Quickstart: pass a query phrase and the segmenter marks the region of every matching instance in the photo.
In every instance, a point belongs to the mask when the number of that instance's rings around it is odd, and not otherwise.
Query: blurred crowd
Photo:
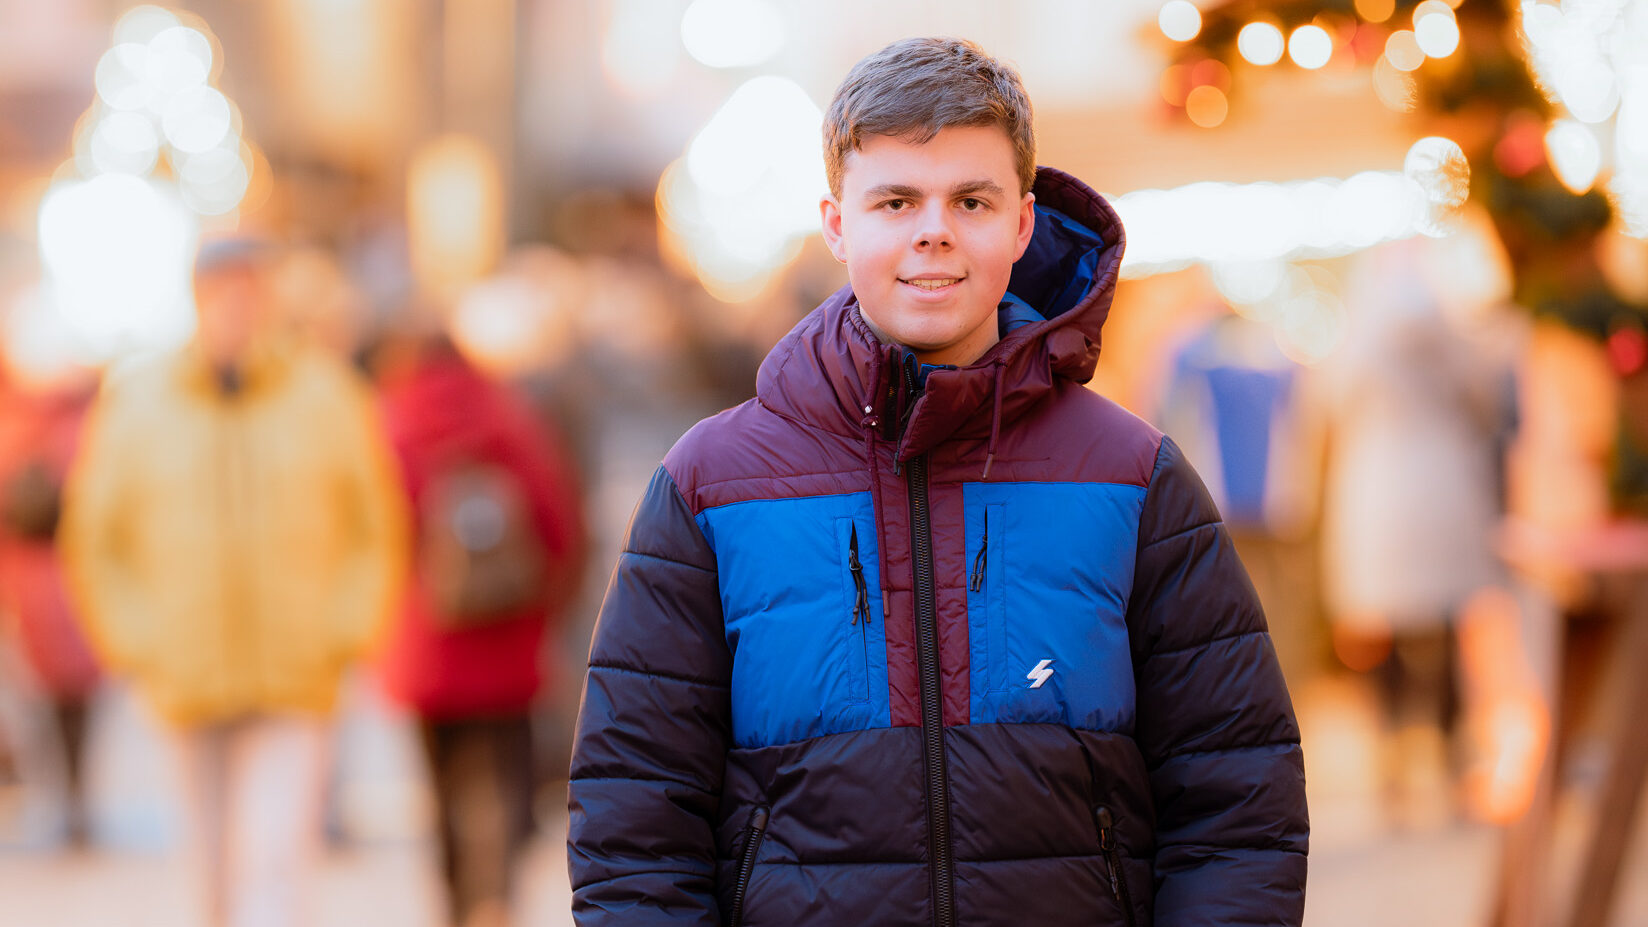
[[[5,667],[0,705],[0,841],[77,853],[119,840],[86,783],[101,708],[134,698],[173,774],[176,824],[150,839],[191,861],[209,923],[288,923],[304,902],[302,874],[325,845],[351,840],[335,768],[349,761],[348,692],[369,689],[419,746],[429,811],[423,832],[435,843],[453,925],[507,924],[512,876],[545,808],[560,804],[568,722],[599,589],[641,481],[689,423],[748,394],[761,352],[813,295],[805,282],[754,309],[702,312],[691,287],[640,256],[523,249],[458,299],[421,298],[324,249],[253,237],[207,239],[194,262],[195,334],[183,348],[110,366],[7,379],[0,409],[0,597]],[[1356,673],[1376,696],[1384,722],[1378,776],[1390,827],[1475,818],[1501,824],[1526,805],[1547,736],[1552,617],[1590,601],[1570,570],[1513,569],[1505,538],[1512,527],[1558,533],[1602,519],[1594,498],[1607,473],[1591,404],[1608,398],[1608,356],[1450,279],[1448,245],[1417,238],[1377,248],[1334,268],[1349,330],[1331,364],[1302,365],[1282,350],[1263,319],[1231,311],[1198,270],[1125,285],[1098,385],[1177,436],[1207,478],[1258,585],[1292,687]],[[1552,402],[1529,387],[1543,378],[1598,387],[1576,404]],[[1533,441],[1536,428],[1568,436],[1566,442]]]
[[[195,333],[182,348],[126,359],[99,372],[79,367],[7,375],[0,404],[0,655],[0,843],[80,852],[118,841],[107,821],[120,817],[86,785],[102,711],[117,697],[134,699],[175,786],[173,823],[145,836],[188,860],[208,924],[301,923],[305,878],[327,836],[348,841],[335,768],[348,757],[338,716],[352,684],[381,696],[419,745],[451,924],[505,924],[514,870],[565,768],[565,741],[599,583],[640,482],[680,430],[753,386],[755,349],[718,330],[690,331],[677,280],[622,255],[580,261],[547,249],[524,252],[473,294],[540,308],[538,332],[492,339],[484,319],[465,328],[456,317],[467,308],[384,286],[382,276],[352,274],[336,253],[244,235],[206,240],[194,262]],[[585,287],[602,291],[602,312],[586,314]]]

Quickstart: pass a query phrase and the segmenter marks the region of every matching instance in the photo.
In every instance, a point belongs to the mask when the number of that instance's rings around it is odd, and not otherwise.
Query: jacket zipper
[[[739,927],[742,919],[742,909],[749,880],[753,872],[755,861],[768,822],[769,810],[766,806],[759,806],[752,811],[748,832],[741,855],[729,918],[729,927]]]
[[[1115,846],[1113,829],[1114,823],[1112,814],[1107,807],[1099,806],[1094,812],[1099,834],[1101,850],[1107,862],[1112,892],[1122,909],[1125,921],[1129,927],[1134,927],[1136,922],[1130,894],[1125,877],[1120,868],[1119,854]]]
[[[856,626],[861,616],[867,626],[870,620],[867,586],[859,556],[859,549],[856,525],[851,525],[848,558],[848,563],[856,588],[856,599],[851,624]]]
[[[936,601],[928,491],[928,459],[920,455],[909,463],[907,481],[911,518],[915,603],[925,773],[927,781],[928,814],[935,927],[953,927],[954,923],[954,881],[943,735],[942,692],[936,630]],[[907,356],[904,371],[912,397],[919,391],[912,357]]]
[[[986,511],[984,516],[983,533],[981,540],[981,545],[975,557],[969,588],[972,593],[981,591],[984,575],[984,571],[988,546],[988,512]]]

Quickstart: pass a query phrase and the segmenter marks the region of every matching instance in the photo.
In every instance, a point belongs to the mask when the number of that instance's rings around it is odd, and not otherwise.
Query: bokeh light
[[[1601,146],[1593,130],[1577,120],[1565,119],[1554,122],[1545,137],[1546,149],[1553,171],[1561,183],[1575,194],[1583,194],[1593,187],[1601,167]]]
[[[104,174],[85,181],[60,181],[49,190],[39,209],[38,238],[49,300],[99,357],[109,357],[123,350],[163,347],[180,343],[192,329],[187,277],[196,233],[195,223],[176,196],[152,181],[122,174]]]
[[[1395,10],[1395,0],[1355,0],[1354,7],[1358,16],[1368,23],[1382,23],[1391,17]]]
[[[1460,31],[1452,10],[1440,0],[1427,0],[1415,10],[1414,29],[1416,43],[1428,58],[1447,58],[1457,49],[1460,39]]]
[[[187,88],[173,96],[166,106],[161,121],[167,142],[181,151],[191,153],[204,151],[221,143],[230,132],[234,119],[229,100],[219,91],[206,85]]]
[[[219,146],[184,158],[179,166],[178,178],[185,203],[200,215],[226,215],[241,203],[250,187],[253,171],[254,158],[249,146],[242,142],[232,146]]]
[[[1453,140],[1438,135],[1418,139],[1410,148],[1404,160],[1404,175],[1422,192],[1425,208],[1417,229],[1428,236],[1439,237],[1451,233],[1455,227],[1461,210],[1469,196],[1470,166],[1461,146]]]
[[[692,58],[709,67],[724,68],[750,67],[770,59],[783,48],[786,36],[783,20],[769,0],[695,0],[684,12],[680,25],[681,41]]]
[[[166,30],[182,25],[181,21],[174,12],[155,5],[144,4],[131,8],[117,21],[113,31],[113,44],[132,43],[145,45]]]
[[[1205,128],[1213,128],[1222,124],[1227,118],[1229,111],[1229,103],[1225,93],[1215,86],[1207,84],[1194,87],[1187,96],[1185,106],[1187,116],[1196,125]]]
[[[155,166],[159,153],[160,139],[151,120],[143,114],[127,111],[116,111],[104,115],[96,120],[88,141],[88,155],[98,173],[125,173],[135,175],[145,175]]]
[[[138,110],[148,106],[151,98],[151,87],[147,80],[150,52],[146,44],[122,43],[109,48],[100,58],[94,73],[94,82],[100,99],[107,105],[118,110]]]
[[[1385,48],[1384,56],[1398,71],[1409,72],[1414,71],[1424,63],[1426,56],[1419,44],[1415,33],[1410,30],[1397,30],[1388,37]]]
[[[1202,20],[1199,9],[1187,0],[1170,0],[1162,6],[1158,14],[1158,25],[1165,36],[1174,41],[1185,42],[1192,40],[1201,32]]]
[[[1280,29],[1275,25],[1268,22],[1259,21],[1247,23],[1238,34],[1238,50],[1244,59],[1253,64],[1261,66],[1272,65],[1279,61],[1286,50],[1287,43]]]
[[[415,153],[408,168],[407,191],[408,235],[415,276],[433,293],[450,297],[492,269],[503,250],[503,195],[496,157],[484,143],[464,134],[448,134],[432,140]]]
[[[1372,70],[1372,79],[1376,96],[1384,106],[1393,111],[1401,113],[1412,112],[1417,106],[1417,82],[1411,73],[1399,69],[1385,56],[1381,55],[1375,63]]]
[[[658,186],[657,198],[668,251],[681,256],[712,294],[729,301],[742,301],[760,292],[774,273],[798,255],[802,239],[817,232],[819,198],[827,191],[819,139],[824,114],[799,85],[785,78],[762,76],[740,85],[693,139],[684,157],[664,172]]]
[[[1167,190],[1139,190],[1113,200],[1128,232],[1129,244],[1122,263],[1123,276],[1134,277],[1181,268],[1192,263],[1258,262],[1339,256],[1385,241],[1419,234],[1430,204],[1423,189],[1402,173],[1368,171],[1345,178],[1273,183],[1241,184],[1202,182]]]
[[[1290,36],[1288,42],[1288,52],[1291,59],[1300,67],[1312,70],[1321,68],[1329,62],[1333,53],[1333,40],[1326,30],[1314,24],[1297,27]]]
[[[156,96],[163,99],[189,87],[206,84],[212,71],[213,55],[211,43],[204,35],[195,29],[180,25],[169,28],[156,35],[147,45],[149,52],[147,81],[154,89]]]

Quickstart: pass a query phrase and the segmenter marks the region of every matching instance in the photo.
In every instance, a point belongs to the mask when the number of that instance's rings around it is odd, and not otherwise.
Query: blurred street
[[[1394,922],[1417,927],[1449,927],[1483,922],[1499,849],[1499,831],[1484,825],[1454,820],[1434,807],[1417,809],[1402,828],[1383,820],[1373,776],[1374,701],[1355,682],[1319,681],[1296,693],[1310,770],[1313,829],[1306,925],[1313,927],[1384,927]],[[404,826],[394,814],[396,804],[418,800],[421,773],[402,753],[397,722],[375,708],[358,706],[346,722],[367,750],[347,758],[354,776],[355,829],[369,832],[350,846],[326,852],[315,885],[316,927],[344,927],[366,923],[437,927],[440,889],[430,843],[423,833],[393,833]],[[0,852],[0,927],[192,927],[185,876],[159,847],[61,853],[22,853],[14,846]],[[527,857],[517,923],[546,927],[571,923],[564,848],[565,812],[548,789],[541,806],[543,829]],[[1553,875],[1558,897],[1565,897],[1579,856],[1575,830],[1585,812],[1583,787],[1563,809]],[[1626,878],[1614,927],[1648,927],[1648,880]],[[140,756],[125,770],[103,769],[94,775],[103,789],[159,790],[162,786]],[[1648,868],[1648,827],[1639,826],[1624,868],[1628,875]],[[135,821],[106,820],[108,836],[131,842],[156,839]],[[101,737],[136,737],[136,730],[103,730]],[[114,727],[139,725],[130,714],[114,718]],[[157,791],[127,802],[164,802]],[[147,826],[161,831],[162,809]]]
[[[1007,378],[1029,354],[922,356],[916,340],[878,326],[875,279],[849,261],[829,217],[854,208],[841,179],[890,141],[940,162],[938,135],[916,142],[832,105],[853,62],[914,36],[967,37],[1016,70],[1032,106],[959,154],[1014,147],[1023,216],[1017,255],[920,274],[924,300],[968,279],[1001,283],[977,309],[974,334],[1056,348],[1024,383],[1092,390],[1171,438],[1215,505],[1263,609],[1270,642],[1244,632],[1258,666],[1271,658],[1291,689],[1308,778],[1310,927],[1648,927],[1648,0],[0,0],[0,927],[502,927],[571,924],[565,835],[573,721],[605,591],[659,462],[698,421],[777,394],[852,397],[843,462],[818,499],[885,482],[909,423],[843,386],[889,367],[818,368],[830,389],[777,386],[796,357],[786,332],[818,330],[821,302],[865,348],[901,344],[957,379],[995,362],[992,416],[986,404],[942,445],[983,455],[977,484],[1021,482],[999,474],[998,437],[1010,444],[1045,408]],[[970,622],[938,649],[949,688],[990,659],[1016,571],[993,566],[1016,542],[982,531],[938,560]],[[836,521],[850,629],[864,629],[863,668],[905,665],[889,625],[915,627],[880,539],[861,560],[861,527]],[[1298,795],[1288,726],[1278,710],[1251,725],[1286,761],[1213,810],[1260,822],[1212,841],[1263,855],[1285,830],[1297,874]],[[1142,747],[1156,789],[1179,757],[1221,756],[1215,743],[1149,748],[1151,727],[1171,727],[1211,705],[1205,735],[1246,728],[1239,704],[1264,684],[1115,717]],[[1138,535],[1063,525],[1076,565],[1122,569]],[[695,516],[744,502],[784,501],[800,477],[774,478],[773,499],[684,492]],[[1220,615],[1222,596],[1187,593],[1164,623]],[[729,791],[716,840],[768,818],[769,790],[741,826]],[[767,663],[725,609],[731,661]],[[1056,263],[1039,258],[1047,229],[1082,247]],[[957,192],[944,221],[972,222],[983,199]],[[1238,677],[1197,656],[1186,677],[1224,684]],[[750,459],[829,456],[774,440]],[[1089,218],[1067,213],[1065,187],[1094,193]],[[864,211],[910,216],[903,193]],[[797,674],[828,660],[780,649]],[[885,238],[917,254],[931,231]],[[583,781],[651,779],[604,767]],[[1285,814],[1260,809],[1268,791],[1289,795]]]

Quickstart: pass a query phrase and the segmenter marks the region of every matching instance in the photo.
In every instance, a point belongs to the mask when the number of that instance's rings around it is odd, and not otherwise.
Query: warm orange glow
[[[1380,23],[1385,21],[1393,15],[1395,8],[1395,0],[1355,0],[1355,8],[1359,16],[1368,23]]]
[[[1209,85],[1202,85],[1191,90],[1186,99],[1186,113],[1193,123],[1204,128],[1213,128],[1222,124],[1228,115],[1229,105],[1225,94],[1216,87]]]
[[[1474,813],[1489,823],[1504,825],[1518,819],[1531,803],[1550,738],[1550,713],[1528,661],[1522,637],[1518,602],[1507,590],[1489,586],[1475,594],[1463,608],[1458,629],[1461,669],[1476,708],[1473,729],[1480,759],[1464,776],[1465,795]]]
[[[1411,74],[1397,68],[1388,57],[1380,56],[1373,67],[1372,78],[1376,95],[1382,104],[1392,111],[1404,113],[1413,111],[1417,105],[1417,83]]]
[[[430,292],[446,298],[491,270],[503,247],[503,194],[495,155],[479,141],[464,135],[446,135],[427,144],[414,155],[408,173],[408,219],[410,247],[415,275]]]
[[[1190,74],[1190,82],[1193,86],[1200,85],[1209,85],[1217,88],[1223,93],[1227,93],[1231,90],[1232,78],[1230,70],[1223,62],[1213,58],[1208,58],[1199,62],[1192,67]]]
[[[1159,80],[1159,89],[1164,100],[1175,107],[1183,107],[1190,87],[1190,75],[1191,69],[1189,65],[1173,65],[1164,69]]]
[[[1398,30],[1390,35],[1386,42],[1385,56],[1395,68],[1401,71],[1412,71],[1423,65],[1426,56],[1412,30]]]
[[[1354,621],[1333,626],[1332,644],[1335,655],[1346,668],[1358,673],[1369,672],[1384,662],[1391,652],[1392,638],[1388,630],[1381,633],[1347,629],[1352,626],[1374,628],[1386,624],[1375,616],[1365,616]]]

